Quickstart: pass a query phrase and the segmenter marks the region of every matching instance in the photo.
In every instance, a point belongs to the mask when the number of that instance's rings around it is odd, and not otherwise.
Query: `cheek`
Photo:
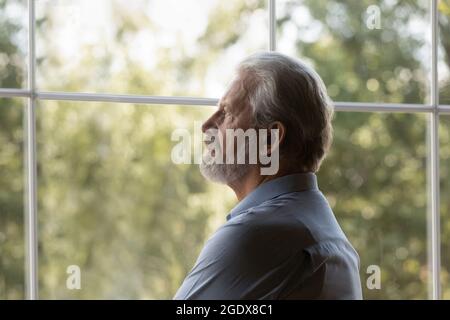
[[[242,118],[242,122],[241,120],[242,127],[248,128],[247,129],[251,127],[253,123],[253,115],[252,117],[251,112],[247,112]]]
[[[226,143],[226,129],[227,127],[222,124],[218,129],[219,137],[218,135],[219,143],[221,150],[224,150],[224,148],[223,148]]]
[[[234,130],[240,128],[239,124],[236,120],[236,118],[227,117],[223,122],[219,128],[218,128],[221,135],[221,147],[227,146],[226,145],[226,131],[229,130]],[[223,151],[226,148],[222,148]]]
[[[242,119],[239,117],[233,116],[229,116],[225,118],[223,124],[224,128],[231,129],[233,129],[242,128],[241,123],[242,125]]]
[[[227,129],[234,129],[238,128],[237,124],[234,122],[236,121],[229,117],[227,117],[218,127],[218,129],[221,135],[225,138]]]

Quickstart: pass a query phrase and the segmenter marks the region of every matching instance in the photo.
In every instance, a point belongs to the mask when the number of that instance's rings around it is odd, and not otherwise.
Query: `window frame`
[[[170,96],[157,96],[87,93],[49,92],[38,91],[36,87],[36,74],[35,31],[36,27],[35,8],[35,0],[28,0],[27,4],[28,16],[28,28],[27,89],[14,89],[0,88],[0,97],[24,97],[28,99],[24,114],[25,150],[24,160],[25,164],[25,203],[26,275],[26,299],[32,300],[39,299],[38,268],[38,222],[37,199],[37,167],[36,144],[36,108],[38,100],[59,100],[109,102],[156,105],[196,105],[217,106],[218,98],[201,98]],[[439,35],[438,16],[438,0],[431,0],[430,16],[431,52],[431,70],[428,75],[431,83],[430,90],[431,104],[425,104],[334,102],[336,112],[378,112],[425,113],[429,115],[427,129],[427,142],[430,146],[428,178],[429,183],[428,187],[429,211],[427,215],[427,231],[429,278],[429,298],[435,300],[441,299],[441,268],[440,217],[439,140],[439,118],[441,114],[450,114],[450,105],[440,105],[439,100],[438,73],[438,39]],[[268,51],[276,51],[276,0],[268,0],[266,8],[269,20]]]

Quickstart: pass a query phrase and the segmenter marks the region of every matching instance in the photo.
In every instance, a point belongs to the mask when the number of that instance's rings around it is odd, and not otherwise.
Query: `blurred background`
[[[176,165],[171,160],[171,132],[179,127],[193,131],[194,121],[203,121],[213,112],[214,107],[39,100],[37,108],[38,207],[39,229],[39,297],[45,299],[171,299],[194,262],[202,246],[215,229],[225,222],[226,213],[237,203],[228,187],[208,183],[200,174],[197,165]],[[184,1],[140,0],[130,1],[36,0],[36,19],[37,86],[39,91],[84,92],[220,98],[238,62],[252,52],[267,50],[269,36],[267,0],[188,0]],[[361,257],[361,278],[365,299],[426,299],[428,295],[427,232],[429,150],[427,134],[428,113],[337,112],[334,121],[334,144],[319,173],[319,186],[328,198],[337,218]],[[289,1],[277,0],[277,50],[303,59],[319,72],[333,101],[385,103],[430,104],[430,0],[309,0]],[[0,299],[24,299],[24,108],[27,98],[0,98]],[[28,23],[26,0],[0,0],[0,88],[26,88]],[[450,300],[450,114],[440,116],[442,297]],[[439,69],[440,103],[450,105],[450,0],[440,0],[439,5]],[[370,290],[366,287],[367,269],[371,264],[381,267],[381,290]],[[68,290],[66,269],[70,264],[81,267],[81,290]],[[367,8],[373,4],[380,10],[380,28],[369,28]]]

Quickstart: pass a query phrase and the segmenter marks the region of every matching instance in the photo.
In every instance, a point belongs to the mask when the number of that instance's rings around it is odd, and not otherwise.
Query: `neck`
[[[279,170],[277,174],[268,176],[269,175],[260,175],[260,168],[255,166],[255,167],[252,166],[250,170],[241,178],[231,182],[227,184],[234,192],[239,202],[246,197],[246,196],[260,185],[266,182],[285,175],[289,174],[291,173],[281,170]]]

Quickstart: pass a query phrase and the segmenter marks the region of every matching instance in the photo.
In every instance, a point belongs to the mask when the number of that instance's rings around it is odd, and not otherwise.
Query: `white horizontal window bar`
[[[123,103],[146,104],[160,104],[183,105],[217,105],[219,99],[207,98],[179,97],[157,96],[129,95],[102,94],[92,93],[70,93],[48,92],[39,92],[35,94],[38,99],[47,100],[59,100],[82,101],[112,102]]]
[[[19,89],[13,89],[1,88],[0,91],[0,97],[29,97],[31,96],[31,92],[29,90]]]
[[[450,114],[450,105],[439,105],[438,110],[439,113],[444,114]]]
[[[406,104],[384,103],[346,102],[334,102],[335,109],[336,111],[373,112],[403,112],[407,113],[424,112],[432,112],[434,108],[430,105],[414,104]]]
[[[35,98],[43,100],[85,101],[100,102],[132,103],[135,104],[152,104],[175,105],[189,105],[196,106],[200,105],[209,106],[216,106],[219,99],[215,98],[205,98],[185,97],[163,96],[127,95],[116,94],[82,93],[50,92],[36,92]],[[336,111],[363,112],[403,112],[407,113],[426,112],[432,112],[434,108],[430,105],[394,103],[380,103],[358,102],[334,102]],[[18,89],[10,89],[2,88],[0,91],[0,97],[31,97],[30,90]],[[437,108],[439,113],[450,114],[450,105],[441,105]]]
[[[204,98],[182,97],[126,95],[101,94],[93,93],[71,93],[49,92],[38,92],[36,95],[38,99],[47,100],[89,101],[127,103],[146,104],[159,104],[182,105],[200,105],[213,106],[217,105],[219,99],[215,98]],[[431,105],[411,104],[370,103],[344,102],[335,102],[334,104],[337,111],[361,111],[374,112],[378,111],[383,112],[430,112],[433,110]]]
[[[38,99],[49,100],[93,101],[104,102],[132,103],[141,104],[167,104],[172,105],[176,104],[181,105],[200,105],[213,106],[217,105],[219,99],[215,98],[172,97],[160,96],[115,95],[109,94],[81,93],[70,93],[48,92],[41,92],[36,94]],[[373,103],[341,102],[334,102],[336,111],[380,112],[433,112],[432,105],[410,104]]]

